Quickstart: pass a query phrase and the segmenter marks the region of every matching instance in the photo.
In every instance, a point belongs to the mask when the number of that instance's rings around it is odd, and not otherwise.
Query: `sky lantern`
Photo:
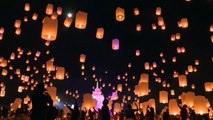
[[[187,85],[187,79],[186,75],[179,75],[178,78],[179,82],[179,86],[182,87],[186,87]]]
[[[187,70],[188,68],[188,72],[193,72],[193,66],[192,65],[188,65]]]
[[[62,7],[57,7],[57,13],[58,15],[62,15]]]
[[[81,54],[80,57],[80,61],[81,63],[85,63],[86,59],[86,55],[85,54]]]
[[[41,35],[42,39],[50,41],[52,41],[56,40],[57,36],[58,26],[58,20],[56,19],[52,19],[47,16],[43,19],[42,31]]]
[[[56,70],[55,69],[53,63],[53,61],[49,60],[46,62],[46,69],[48,72]]]
[[[125,10],[123,8],[119,7],[117,7],[115,13],[116,20],[120,22],[124,21],[125,17]]]
[[[122,92],[122,84],[118,84],[117,87],[117,91]]]
[[[181,96],[182,105],[186,104],[188,107],[193,107],[194,105],[194,100],[195,94],[196,93],[192,92],[189,91],[185,93],[183,92]]]
[[[88,13],[80,11],[79,10],[76,14],[75,25],[76,28],[81,29],[85,29],[87,25],[87,19]]]
[[[177,61],[176,58],[177,57],[172,57],[172,62],[176,63],[175,62]]]
[[[51,19],[57,19],[58,17],[58,16],[57,12],[53,12],[52,16],[51,14]]]
[[[137,24],[136,27],[136,31],[138,31],[138,32],[142,30],[141,24]]]
[[[119,50],[119,41],[116,37],[116,39],[113,39],[112,42],[112,49],[115,50]]]
[[[195,60],[195,65],[199,65],[199,60]]]
[[[145,62],[144,64],[144,68],[145,70],[149,70],[150,66],[149,67],[149,62]]]
[[[53,13],[53,4],[48,3],[46,9],[46,14],[48,15],[52,15]]]
[[[156,15],[159,15],[157,16],[161,15],[161,10],[162,12],[161,7],[156,7]]]
[[[151,25],[153,30],[156,30],[157,28],[156,24],[154,23]]]
[[[138,8],[134,8],[134,15],[136,15],[136,16],[140,14],[140,12]]]
[[[173,97],[175,95],[175,91],[174,90],[170,90],[170,93]]]
[[[2,75],[5,76],[7,75],[8,71],[6,69],[2,69]]]
[[[1,27],[0,29],[0,33],[3,34],[5,30],[4,27]]]
[[[205,90],[206,92],[210,92],[213,91],[213,82],[205,82],[204,84]]]
[[[171,41],[175,41],[176,39],[176,35],[174,34],[172,34],[170,39]]]
[[[181,36],[181,34],[180,33],[176,33],[175,36],[176,40],[180,40]]]
[[[15,32],[16,35],[21,35],[21,28],[17,28]]]
[[[213,32],[213,24],[211,25],[210,26],[210,32]]]
[[[83,99],[82,108],[86,108],[88,110],[91,108],[95,107],[97,103],[98,102],[94,99],[93,99],[91,94],[90,93],[87,93],[83,94]]]
[[[25,5],[24,10],[28,12],[29,10],[30,12],[30,4],[29,3],[25,3]]]
[[[140,50],[136,50],[135,53],[136,56],[140,56]]]
[[[32,20],[36,21],[38,18],[38,14],[36,13],[35,12],[32,16]]]
[[[158,25],[160,26],[164,25],[164,21],[163,17],[158,17]]]
[[[156,112],[156,104],[155,99],[149,99],[148,102],[150,107],[153,107]]]
[[[71,17],[66,17],[66,19],[64,21],[64,25],[65,27],[69,28],[73,20]]]
[[[175,115],[173,116],[180,115],[180,108],[179,107],[176,99],[170,99],[169,102],[169,115]]]
[[[188,28],[188,19],[186,18],[182,18],[180,22],[181,22],[181,27],[184,28]]]
[[[96,34],[96,38],[99,39],[103,39],[104,35],[104,28],[97,28]]]
[[[208,109],[206,103],[206,98],[203,96],[195,96],[194,101],[194,107],[195,113],[200,115],[207,114],[208,113]]]
[[[20,28],[21,26],[21,20],[15,20],[15,21],[14,27],[16,28]]]
[[[122,109],[123,110],[122,106],[121,108],[121,104],[116,102],[114,105],[114,115],[116,113],[120,113]]]
[[[64,67],[56,67],[56,71],[57,69],[56,74],[56,79],[63,80],[64,79],[65,71]]]
[[[24,18],[24,22],[28,22],[28,17],[26,15]]]
[[[163,91],[159,91],[159,103],[164,103],[162,104],[168,103],[168,92],[166,91],[161,90]]]
[[[144,83],[148,83],[149,81],[149,74],[143,73],[140,75],[140,79],[139,83],[144,82]]]

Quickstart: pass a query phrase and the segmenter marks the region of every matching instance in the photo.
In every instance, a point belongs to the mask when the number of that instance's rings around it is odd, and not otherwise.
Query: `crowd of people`
[[[169,115],[169,109],[167,108],[160,113],[157,111],[155,111],[153,107],[148,106],[144,115],[143,110],[138,108],[137,104],[135,104],[135,105],[137,109],[132,109],[132,105],[128,104],[126,108],[120,112],[116,113],[111,113],[108,107],[108,102],[109,102],[106,98],[103,102],[103,104],[102,108],[97,110],[94,108],[87,110],[86,108],[81,110],[80,110],[76,100],[75,101],[74,107],[73,109],[66,103],[63,104],[68,108],[70,112],[66,114],[65,114],[63,110],[59,110],[54,107],[53,105],[53,101],[48,93],[47,93],[45,87],[44,89],[44,84],[38,84],[37,86],[37,90],[33,93],[31,97],[32,101],[32,109],[30,110],[27,109],[27,106],[23,106],[15,111],[12,111],[8,108],[4,106],[1,107],[0,112],[1,119],[6,120],[14,119],[17,120],[179,120],[181,117],[181,120],[209,120],[209,116],[208,114],[200,116],[195,114],[194,110],[191,109],[187,110],[187,106],[185,105],[182,106],[178,105],[180,109],[180,116],[173,116]]]

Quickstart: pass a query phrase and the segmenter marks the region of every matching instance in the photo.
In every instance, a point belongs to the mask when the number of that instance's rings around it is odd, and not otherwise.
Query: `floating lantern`
[[[63,80],[64,79],[65,71],[64,67],[56,67],[56,71],[57,69],[56,74],[56,79]]]
[[[158,25],[160,26],[164,25],[164,21],[163,17],[158,17]]]
[[[179,86],[182,87],[186,87],[187,85],[187,79],[186,75],[180,75],[178,76],[179,82]]]
[[[182,18],[180,22],[181,22],[181,27],[183,28],[187,28],[188,26],[188,22],[187,18]]]
[[[2,70],[2,75],[5,76],[7,75],[8,71],[5,69]]]
[[[80,57],[80,61],[81,63],[85,63],[86,59],[86,55],[85,54],[81,54]]]
[[[53,13],[53,4],[51,4],[49,3],[46,8],[46,14],[48,15],[52,15]]]
[[[57,12],[53,12],[52,16],[51,14],[51,19],[57,19],[58,15]]]
[[[152,24],[152,29],[155,30],[157,29],[157,27],[155,23]]]
[[[210,32],[213,32],[213,25],[210,25]]]
[[[170,90],[170,93],[173,97],[175,95],[175,91],[174,90]]]
[[[17,28],[15,32],[16,35],[21,35],[21,28]]]
[[[56,102],[57,88],[56,87],[48,87],[46,88],[48,93],[52,99],[53,100],[53,104],[54,106]]]
[[[159,102],[164,104],[167,103],[168,103],[168,92],[166,91],[159,91]]]
[[[57,7],[57,13],[58,15],[62,15],[62,7]]]
[[[134,15],[136,15],[136,16],[140,14],[140,12],[138,8],[134,8]]]
[[[38,14],[36,13],[35,12],[32,16],[32,20],[37,20],[38,18]]]
[[[140,75],[140,79],[139,83],[143,83],[141,82],[148,83],[149,81],[149,75],[145,73],[144,73]]]
[[[194,109],[196,114],[201,114],[199,115],[207,114],[208,113],[208,109],[206,103],[206,98],[203,96],[195,96],[194,101]]]
[[[117,39],[113,39],[112,42],[112,49],[115,50],[119,50],[119,40]]]
[[[81,29],[85,29],[87,25],[87,15],[89,15],[85,12],[79,11],[76,13],[75,26],[76,28]]]
[[[104,35],[104,29],[102,28],[97,28],[96,37],[98,39],[103,39]]]
[[[136,56],[140,56],[140,50],[136,50],[135,53]]]
[[[136,31],[141,31],[142,27],[141,28],[141,24],[137,24],[136,27]]]
[[[26,15],[24,18],[24,22],[28,22],[28,17]]]
[[[52,19],[46,16],[43,20],[42,32],[41,35],[42,39],[50,41],[54,41],[55,40],[57,36],[58,26],[58,20],[56,19]]]
[[[161,7],[156,7],[156,15],[159,15],[157,16],[161,15]]]
[[[206,92],[210,92],[213,91],[213,82],[205,82],[204,84],[205,90]]]
[[[48,72],[56,70],[55,69],[53,63],[54,62],[50,60],[46,62],[46,69]]]
[[[149,67],[149,62],[145,62],[144,65],[145,70],[149,70],[150,66]]]
[[[176,99],[170,99],[169,102],[169,115],[175,115],[173,116],[180,115],[180,108],[179,107]]]
[[[125,17],[125,10],[123,8],[117,7],[115,13],[116,20],[120,22],[124,21]]]
[[[181,36],[181,34],[180,33],[176,33],[175,36],[176,40],[180,40]]]
[[[20,28],[21,26],[21,20],[15,20],[15,21],[14,27],[16,28]]]
[[[175,41],[176,39],[176,35],[174,34],[172,34],[170,39],[171,41]]]
[[[29,10],[30,12],[30,4],[29,3],[25,3],[25,5],[24,10],[28,12]]]
[[[193,67],[194,66],[190,65],[186,68],[188,68],[188,72],[193,72]]]
[[[64,21],[64,26],[68,28],[69,28],[73,20],[71,17],[67,17]]]
[[[117,91],[122,92],[122,84],[118,84],[117,87]]]

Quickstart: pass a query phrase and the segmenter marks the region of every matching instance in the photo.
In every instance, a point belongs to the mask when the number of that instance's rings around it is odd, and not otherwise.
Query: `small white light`
[[[72,13],[68,13],[67,16],[68,17],[72,17]]]

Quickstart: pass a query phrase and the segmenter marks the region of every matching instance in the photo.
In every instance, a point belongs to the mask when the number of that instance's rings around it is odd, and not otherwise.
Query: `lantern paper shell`
[[[117,39],[113,39],[112,42],[112,49],[115,50],[119,50],[119,40]]]
[[[85,63],[86,59],[86,55],[85,54],[81,54],[80,57],[80,61],[81,63]]]
[[[76,28],[81,29],[85,29],[87,25],[87,18],[88,14],[85,12],[79,11],[76,13],[75,26]]]
[[[179,107],[176,99],[170,99],[169,102],[169,115],[175,115],[173,116],[180,115],[180,108]]]
[[[72,18],[68,17],[64,20],[64,26],[68,28],[69,28],[73,20]]]
[[[194,92],[190,92],[190,91],[186,93],[183,92],[181,96],[181,100],[183,106],[185,104],[189,107],[193,107],[194,106],[194,102],[195,94]]]
[[[156,15],[161,15],[161,7],[157,7],[156,10]]]
[[[96,37],[98,39],[103,39],[104,35],[104,29],[102,28],[97,28]]]
[[[182,87],[186,87],[187,85],[187,77],[184,75],[179,75],[178,78],[179,82],[179,86]]]
[[[140,14],[140,12],[138,8],[134,8],[134,15],[136,15],[136,16]]]
[[[21,20],[16,20],[14,26],[16,28],[20,28],[21,26]]]
[[[115,103],[114,106],[114,113],[120,113],[123,108],[122,108],[120,103]]]
[[[122,84],[118,84],[117,87],[117,91],[122,92]]]
[[[205,89],[206,92],[210,92],[213,91],[213,82],[206,82],[204,83]]]
[[[46,14],[48,15],[52,15],[53,13],[53,4],[51,4],[49,3],[46,8]]]
[[[52,99],[53,100],[53,104],[54,106],[56,102],[57,88],[56,87],[48,87],[46,88],[48,93]]]
[[[116,20],[120,22],[124,21],[125,17],[125,10],[123,8],[117,7],[115,13]]]
[[[58,26],[58,20],[56,19],[52,19],[46,16],[43,21],[42,31],[41,35],[42,39],[50,41],[52,41],[56,40],[57,36]]]
[[[149,81],[149,75],[145,73],[144,73],[140,75],[140,79],[139,83],[143,83],[141,82],[148,83]]]
[[[57,13],[58,15],[62,15],[62,7],[57,7]]]
[[[188,19],[186,18],[182,18],[181,21],[181,27],[183,28],[187,28],[188,26]]]
[[[56,67],[56,71],[57,69],[56,74],[56,79],[63,80],[64,79],[65,71],[64,67]]]
[[[166,91],[159,91],[159,102],[164,104],[167,103],[168,103],[168,92]]]
[[[196,114],[201,114],[199,115],[207,114],[208,113],[208,109],[206,103],[206,98],[203,96],[195,96],[194,101],[194,109]]]
[[[56,70],[54,68],[53,61],[50,60],[46,62],[46,69],[48,72]]]
[[[30,4],[29,3],[25,3],[24,11],[25,10],[26,11],[30,11]]]

